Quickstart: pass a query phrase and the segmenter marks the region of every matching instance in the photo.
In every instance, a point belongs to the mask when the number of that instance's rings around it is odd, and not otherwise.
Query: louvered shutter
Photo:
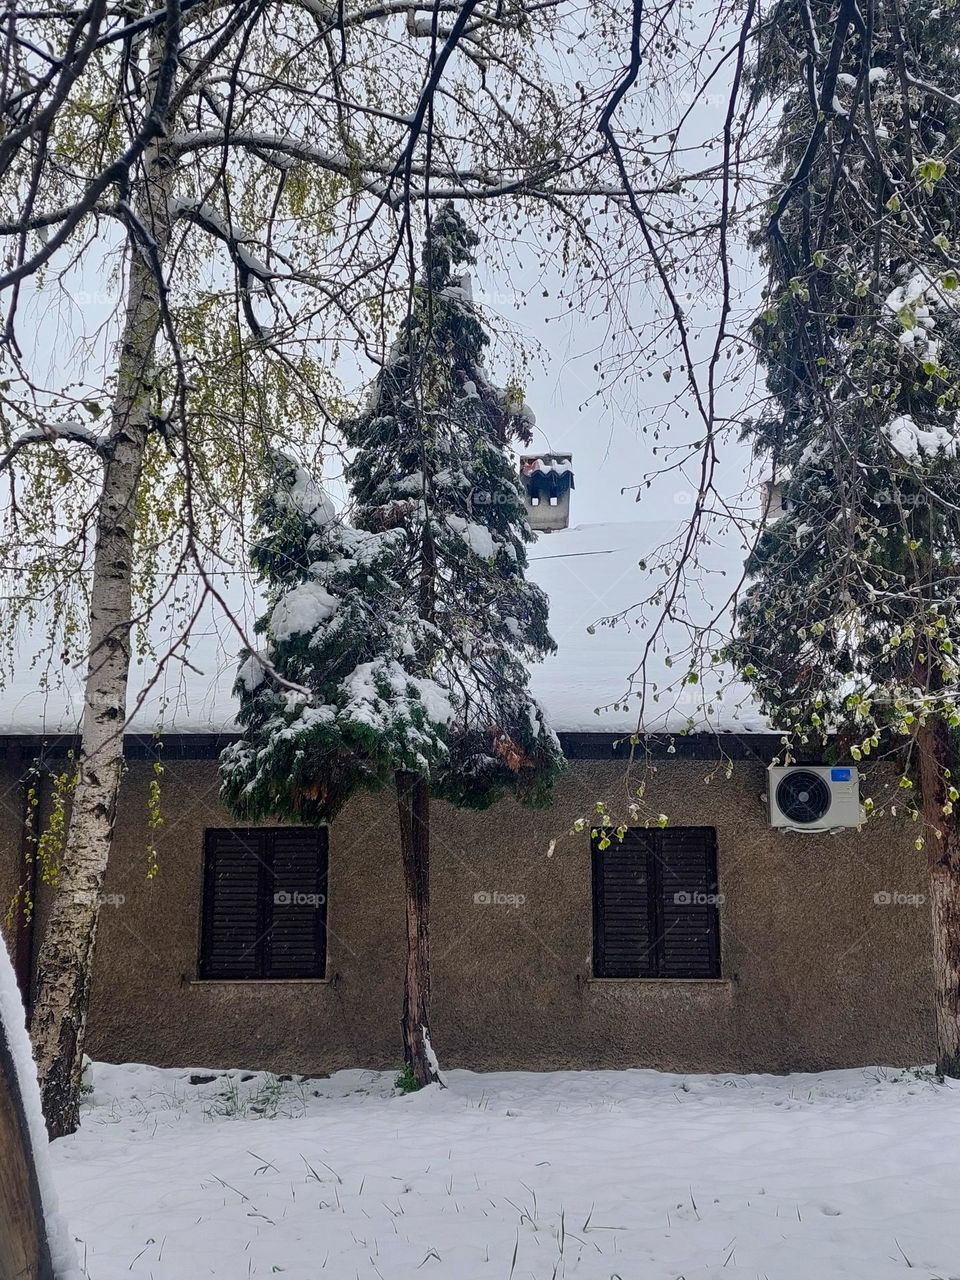
[[[323,977],[326,950],[325,927],[326,883],[326,829],[281,829],[272,832],[272,925],[266,943],[265,974],[271,977]]]
[[[654,900],[650,890],[649,864],[653,849],[651,833],[635,829],[627,832],[622,843],[613,838],[609,847],[602,851],[594,840],[594,972],[596,976],[613,978],[646,977],[655,975],[655,954],[651,944]]]
[[[325,972],[326,932],[327,833],[325,829],[262,828],[213,830],[207,831],[200,967],[201,978],[234,979],[323,977]]]
[[[259,976],[261,939],[264,929],[261,883],[263,864],[260,832],[253,830],[212,830],[207,832],[204,895],[203,933],[200,970],[202,977],[231,978],[241,979]]]
[[[658,867],[660,923],[659,972],[663,977],[702,978],[717,977],[720,973],[716,858],[714,832],[709,828],[666,828],[660,832],[656,856]]]

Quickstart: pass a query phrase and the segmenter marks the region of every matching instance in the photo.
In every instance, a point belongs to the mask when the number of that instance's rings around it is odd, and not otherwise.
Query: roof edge
[[[635,736],[628,732],[576,732],[562,731],[557,734],[567,760],[627,760],[633,758],[716,760],[722,758],[755,760],[767,763],[781,750],[781,735],[774,733],[724,732],[677,734],[659,733]],[[171,733],[155,735],[128,732],[124,737],[124,755],[127,760],[201,760],[217,758],[224,747],[240,739],[238,733]],[[79,735],[61,734],[0,734],[0,760],[21,764],[39,758],[60,758],[79,747]]]

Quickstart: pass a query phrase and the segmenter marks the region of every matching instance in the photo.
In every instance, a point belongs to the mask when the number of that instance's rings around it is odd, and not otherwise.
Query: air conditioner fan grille
[[[831,803],[831,793],[828,785],[820,775],[805,770],[793,770],[783,776],[777,787],[776,796],[777,806],[788,820],[799,825],[807,825],[821,820],[829,810]]]

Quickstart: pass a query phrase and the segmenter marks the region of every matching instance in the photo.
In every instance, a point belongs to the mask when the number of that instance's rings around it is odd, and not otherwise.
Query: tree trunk
[[[427,1043],[430,1033],[430,951],[429,918],[430,793],[428,780],[411,772],[397,771],[396,780],[400,825],[400,841],[405,883],[407,947],[403,1014],[401,1022],[405,1060],[420,1088],[438,1079],[427,1053]]]
[[[947,726],[939,718],[932,718],[918,732],[917,739],[920,761],[922,809],[928,853],[933,934],[935,1001],[937,1032],[937,1071],[939,1075],[960,1078],[960,834],[955,813],[944,814],[943,807],[949,802],[948,791],[952,781],[944,773],[956,775]]]
[[[46,1122],[51,1139],[75,1131],[79,1121],[79,1091],[93,956],[101,896],[113,832],[117,796],[123,768],[123,732],[126,719],[132,607],[132,570],[137,501],[151,412],[154,361],[161,318],[161,286],[154,267],[162,262],[169,239],[170,162],[159,149],[148,153],[138,215],[156,243],[154,266],[139,249],[132,248],[125,321],[98,514],[91,594],[89,651],[77,777],[53,909],[39,951],[37,989],[31,1027]]]

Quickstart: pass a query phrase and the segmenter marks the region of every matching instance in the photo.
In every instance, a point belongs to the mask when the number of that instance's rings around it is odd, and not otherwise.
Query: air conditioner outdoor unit
[[[824,832],[861,826],[864,820],[860,802],[858,769],[848,766],[827,766],[798,765],[794,766],[771,766],[768,770],[768,798],[771,827],[798,832]]]

